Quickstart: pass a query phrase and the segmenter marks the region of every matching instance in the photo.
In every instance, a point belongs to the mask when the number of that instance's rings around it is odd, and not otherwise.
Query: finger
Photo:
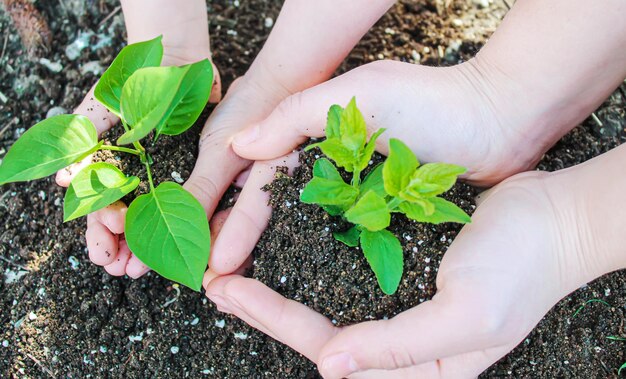
[[[249,177],[237,201],[221,229],[214,244],[209,265],[213,271],[219,274],[228,274],[239,268],[250,254],[267,225],[271,214],[271,208],[268,204],[270,194],[261,188],[273,180],[277,167],[284,166],[292,168],[298,164],[298,154],[290,154],[289,156],[269,161],[260,161],[254,163]]]
[[[214,77],[211,93],[209,99],[209,103],[213,104],[217,103],[221,100],[222,96],[222,86],[220,73],[215,64],[212,62]]]
[[[112,204],[93,213],[94,218],[104,225],[113,233],[117,234],[121,234],[124,232],[125,218],[128,208],[122,201],[117,201]]]
[[[85,167],[92,163],[92,157],[90,154],[89,156],[78,162],[58,171],[56,174],[55,180],[58,185],[62,187],[68,187],[75,176],[79,172]]]
[[[285,298],[258,281],[251,279],[233,275],[217,278],[210,283],[206,295],[214,302],[250,325],[262,331],[277,340],[291,347],[311,360],[316,361],[321,348],[336,334],[337,330],[329,320],[302,304]]]
[[[126,267],[129,259],[131,255],[130,251],[125,240],[119,240],[119,250],[115,260],[108,265],[104,266],[105,270],[111,275],[116,276],[122,276],[126,274]]]
[[[196,164],[189,178],[184,186],[201,204],[204,208],[207,215],[211,216],[224,193],[232,183],[235,177],[244,169],[249,165],[249,162],[239,157],[233,152],[231,148],[224,143],[208,139],[201,147]]]
[[[96,218],[93,214],[89,214],[87,217],[86,241],[90,259],[95,265],[105,266],[111,264],[116,258],[118,250],[118,243],[119,237],[111,232],[108,228],[99,221]]]
[[[420,364],[471,351],[490,348],[498,345],[509,337],[505,333],[500,337],[495,337],[492,331],[498,329],[497,320],[490,319],[478,302],[471,304],[473,300],[462,301],[453,297],[455,292],[447,292],[445,288],[432,299],[389,320],[371,321],[347,327],[325,346],[320,355],[319,370],[325,378],[341,378],[357,372],[375,369],[391,370]],[[376,340],[376,344],[367,343]]]
[[[130,257],[128,261],[125,269],[126,273],[130,278],[137,279],[145,274],[150,271],[150,268],[147,266],[133,254],[131,253]]]
[[[320,137],[324,135],[324,131],[328,109],[333,104],[347,104],[354,95],[354,85],[350,86],[347,81],[352,75],[346,74],[300,93],[295,94],[282,101],[266,119],[236,134],[232,142],[233,149],[240,156],[252,160],[269,160],[287,154],[310,137]]]
[[[477,377],[486,369],[514,348],[514,344],[480,351],[475,351],[468,353],[454,356],[400,369],[392,370],[370,370],[350,376],[350,379],[359,379],[396,378],[438,378],[443,379],[448,378],[452,379],[457,378],[473,378]]]
[[[252,165],[243,171],[235,178],[234,185],[235,186],[239,188],[243,188],[250,175],[251,169],[252,169]]]

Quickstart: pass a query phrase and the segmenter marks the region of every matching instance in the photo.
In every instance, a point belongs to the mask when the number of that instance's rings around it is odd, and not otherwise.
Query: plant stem
[[[123,118],[121,120],[123,127],[126,132],[128,132],[130,129],[126,123]]]
[[[146,168],[147,173],[147,177],[148,179],[151,192],[154,191],[154,185],[150,167],[150,164],[148,163],[147,156],[146,159],[143,160],[143,162]]]
[[[123,147],[107,145],[102,145],[101,148],[103,150],[109,150],[114,151],[123,152],[139,156],[142,154],[139,150],[131,149]]]
[[[354,172],[353,170],[353,175],[352,179],[351,184],[353,187],[358,188],[360,185],[360,177],[361,171],[359,170],[360,171],[355,170]]]
[[[390,211],[392,211],[396,210],[399,205],[404,202],[404,200],[400,198],[396,197],[392,197],[392,198],[388,203],[387,201],[387,206]]]

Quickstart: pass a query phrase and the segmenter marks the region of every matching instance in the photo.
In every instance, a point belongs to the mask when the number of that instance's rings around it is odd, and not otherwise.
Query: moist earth
[[[219,313],[203,295],[175,285],[151,273],[138,280],[112,277],[89,262],[84,242],[85,219],[62,223],[62,190],[49,178],[27,183],[4,185],[0,190],[0,372],[0,377],[14,378],[163,377],[272,377],[318,378],[315,366],[297,353],[254,330],[233,317]],[[332,231],[346,227],[340,219],[332,218],[313,205],[298,202],[299,191],[310,177],[312,163],[319,152],[314,151],[301,155],[302,166],[290,177],[280,170],[275,181],[268,186],[275,211],[256,248],[252,275],[288,297],[307,304],[340,325],[392,316],[434,296],[438,263],[459,230],[459,225],[420,225],[395,216],[390,229],[401,239],[405,253],[405,272],[397,295],[383,296],[361,252],[341,245],[332,239]],[[7,13],[0,9],[0,159],[25,129],[49,115],[73,109],[123,45],[125,36],[117,1],[109,0],[65,0],[57,2],[33,1],[46,23],[38,22],[26,33],[52,34],[52,43],[46,46],[25,46]],[[624,342],[609,340],[607,336],[625,336],[626,273],[617,271],[587,285],[560,301],[515,350],[481,375],[486,378],[594,378],[617,377],[617,370],[626,359]],[[338,74],[379,58],[438,66],[455,64],[471,58],[486,41],[508,9],[504,2],[485,0],[422,1],[406,0],[399,1],[362,40],[340,67]],[[237,77],[243,75],[264,42],[278,14],[282,1],[258,0],[240,1],[207,1],[214,58],[226,87]],[[622,85],[590,118],[566,136],[545,155],[538,168],[551,171],[581,163],[620,144],[625,139],[626,85]],[[178,138],[164,137],[152,148],[156,182],[188,177],[194,165],[202,122]],[[472,212],[475,189],[459,183],[446,197]],[[141,167],[132,158],[111,154],[100,157],[123,166],[129,174],[141,174]],[[234,189],[224,198],[223,207],[232,202]],[[591,301],[574,317],[576,310],[592,298],[606,302]],[[114,141],[119,129],[105,136]],[[202,119],[213,110],[208,106]]]

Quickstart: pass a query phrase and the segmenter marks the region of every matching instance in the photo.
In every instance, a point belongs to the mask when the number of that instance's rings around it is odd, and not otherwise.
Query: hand
[[[624,160],[626,156],[626,145],[582,165],[555,173],[531,172],[517,175],[484,194],[470,224],[464,227],[443,258],[437,277],[437,293],[434,298],[385,321],[372,321],[338,329],[327,319],[299,303],[284,298],[259,282],[235,275],[214,278],[208,285],[207,295],[222,311],[234,314],[252,326],[295,349],[317,364],[322,375],[327,378],[392,378],[397,377],[456,378],[475,377],[518,344],[558,300],[582,285],[606,273],[626,266],[626,255],[623,250],[626,209],[614,207],[626,187]]]
[[[129,40],[129,44],[150,39],[163,34],[164,55],[162,65],[182,65],[194,62],[211,57],[205,1],[189,1],[183,6],[167,1],[159,5],[152,0],[146,4],[144,0],[123,1],[123,5]],[[103,266],[112,275],[126,275],[136,278],[150,270],[130,252],[123,237],[125,216],[127,209],[126,205],[119,201],[103,209],[87,216],[86,240],[90,258],[94,264]],[[74,112],[88,117],[96,127],[99,135],[117,124],[119,120],[95,99],[92,88]],[[91,156],[78,163],[58,172],[56,177],[57,185],[68,187],[76,172],[91,163]],[[209,101],[218,102],[221,97],[221,84],[218,71],[214,65],[214,70],[216,78]]]

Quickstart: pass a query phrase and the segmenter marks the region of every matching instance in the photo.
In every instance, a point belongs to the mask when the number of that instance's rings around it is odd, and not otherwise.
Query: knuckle
[[[387,370],[392,370],[415,365],[415,360],[410,352],[404,347],[398,346],[388,347],[380,354],[380,368]]]
[[[219,197],[219,191],[218,187],[214,181],[210,178],[203,175],[191,177],[185,184],[185,188],[190,192],[203,204],[205,204],[213,200],[217,200]]]

